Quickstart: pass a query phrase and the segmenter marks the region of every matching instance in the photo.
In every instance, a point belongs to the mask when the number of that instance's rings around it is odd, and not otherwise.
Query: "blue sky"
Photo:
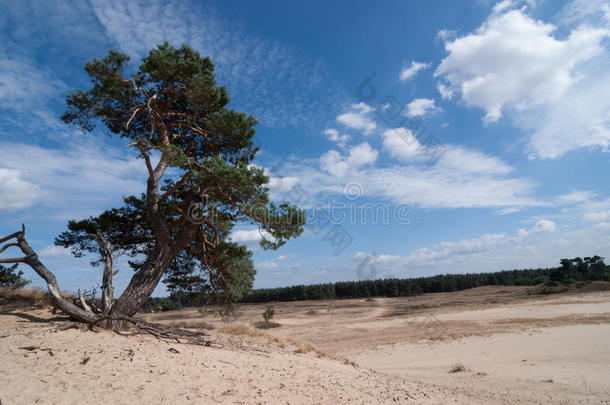
[[[26,222],[30,242],[67,291],[99,284],[100,271],[51,243],[69,219],[86,217],[121,204],[121,196],[143,192],[146,175],[144,167],[123,141],[98,133],[86,136],[60,122],[66,92],[89,85],[82,65],[112,48],[131,54],[134,65],[151,47],[166,40],[177,46],[186,42],[214,60],[219,81],[230,89],[232,107],[253,114],[260,120],[255,140],[262,149],[255,162],[269,171],[272,198],[301,203],[318,223],[308,225],[303,235],[275,252],[257,249],[258,231],[248,227],[237,228],[231,238],[255,248],[256,287],[353,280],[365,277],[410,277],[443,273],[477,272],[556,265],[561,257],[595,255],[610,256],[610,190],[608,186],[610,126],[610,6],[607,1],[388,1],[377,4],[370,1],[330,2],[317,1],[79,2],[51,1],[7,3],[0,24],[3,40],[0,49],[0,230],[8,235]],[[120,260],[116,288],[122,290],[132,273]],[[323,223],[318,206],[332,207],[331,222]],[[37,287],[43,284],[33,272],[22,268]]]

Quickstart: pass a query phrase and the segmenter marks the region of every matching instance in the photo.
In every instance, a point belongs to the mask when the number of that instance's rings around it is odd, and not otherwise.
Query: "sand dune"
[[[242,305],[236,322],[226,324],[213,315],[202,316],[196,309],[145,315],[149,321],[191,328],[215,327],[206,331],[216,347],[206,347],[164,342],[149,336],[73,330],[55,332],[56,325],[63,319],[52,315],[48,309],[23,309],[7,306],[0,308],[0,399],[3,404],[111,402],[116,403],[288,403],[292,404],[331,403],[461,403],[465,404],[562,403],[610,403],[610,387],[610,291],[582,292],[549,296],[529,296],[523,287],[484,287],[455,293],[431,294],[406,298],[378,298],[365,300],[317,301],[275,304],[278,327],[260,333],[248,325],[261,320],[263,305]],[[463,365],[463,371],[450,372],[457,363]]]

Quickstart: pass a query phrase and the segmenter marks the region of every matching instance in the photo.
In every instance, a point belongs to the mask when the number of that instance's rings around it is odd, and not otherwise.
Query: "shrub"
[[[273,307],[272,306],[268,306],[270,307],[267,307],[263,314],[263,317],[266,324],[268,324],[271,319],[273,318],[275,311]]]

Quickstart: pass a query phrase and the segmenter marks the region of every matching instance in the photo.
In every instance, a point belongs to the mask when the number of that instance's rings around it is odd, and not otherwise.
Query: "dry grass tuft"
[[[310,352],[317,352],[317,350],[313,345],[299,342],[296,342],[297,349],[296,347],[295,353],[300,354],[304,354]]]
[[[173,328],[192,329],[198,329],[211,330],[215,329],[214,325],[212,325],[206,322],[200,321],[180,321],[178,322],[173,322],[169,323],[169,326]]]
[[[317,313],[317,311],[315,309],[311,309],[307,311],[306,314],[309,315],[316,315]]]
[[[449,373],[453,373],[462,372],[466,371],[466,370],[465,366],[461,363],[457,363],[453,365],[454,366],[450,369]]]
[[[267,329],[279,327],[281,326],[281,324],[272,322],[257,322],[253,325],[258,329]]]
[[[8,287],[0,287],[0,305],[8,304],[12,304],[16,307],[34,306],[43,308],[46,307],[52,307],[52,301],[48,291],[35,288],[28,288],[16,289]],[[71,301],[73,298],[72,294],[63,291],[62,296]]]
[[[358,366],[358,364],[356,362],[346,358],[344,358],[343,361],[344,364],[354,366],[352,367],[357,368]]]
[[[255,338],[261,338],[265,339],[270,342],[276,343],[280,348],[285,349],[286,347],[286,342],[282,339],[278,337],[265,333],[255,329],[248,325],[243,323],[232,323],[234,324],[229,324],[218,327],[217,332],[225,334],[239,336],[245,336]]]

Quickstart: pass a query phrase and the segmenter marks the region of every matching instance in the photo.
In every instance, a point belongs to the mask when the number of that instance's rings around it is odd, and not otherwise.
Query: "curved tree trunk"
[[[40,276],[46,281],[49,293],[52,298],[54,304],[57,308],[76,319],[85,322],[90,323],[94,322],[97,318],[95,314],[77,306],[67,300],[61,296],[61,292],[54,274],[45,267],[40,261],[34,250],[30,247],[25,238],[25,227],[22,225],[22,231],[15,233],[4,238],[0,239],[0,244],[11,239],[15,238],[18,242],[6,245],[0,249],[0,252],[11,246],[17,247],[22,251],[25,256],[21,257],[5,259],[0,259],[0,263],[24,263],[28,265]]]
[[[132,278],[128,286],[112,308],[111,314],[116,315],[134,316],[140,310],[144,303],[153,292],[160,281],[163,274],[177,255],[175,251],[168,246],[162,246],[157,248],[157,252],[149,256],[143,266]]]

